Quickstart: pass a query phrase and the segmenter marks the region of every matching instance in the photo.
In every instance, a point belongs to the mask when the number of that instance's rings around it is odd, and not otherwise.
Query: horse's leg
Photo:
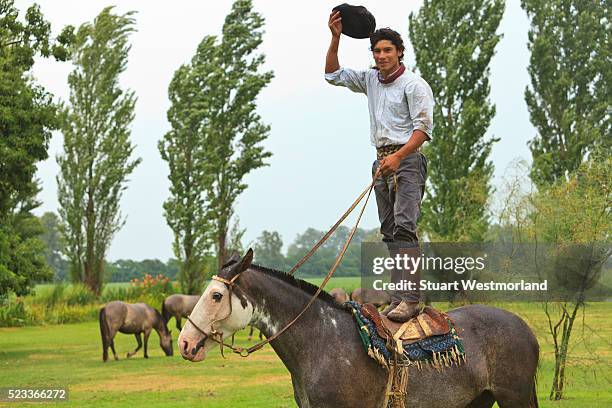
[[[500,408],[534,408],[538,405],[532,405],[532,398],[529,392],[525,393],[521,392],[515,393],[515,390],[505,390],[501,392],[497,391],[493,394],[497,403]]]
[[[182,329],[181,324],[181,316],[179,315],[178,314],[175,318],[176,322],[176,326],[179,331],[183,330]]]
[[[485,391],[476,398],[469,404],[465,407],[468,408],[491,408],[495,402],[495,400],[493,396],[490,391]]]
[[[103,339],[103,360],[105,363],[108,359],[108,350],[109,346]]]
[[[113,353],[114,358],[117,362],[119,360],[118,356],[115,350],[114,341],[113,337],[112,339],[111,337],[110,346],[110,347]]]
[[[250,329],[248,337],[248,340],[249,342],[253,340],[252,339],[254,331],[254,325],[252,324],[250,324]]]
[[[127,358],[129,358],[136,354],[138,350],[142,347],[142,344],[141,333],[134,334],[137,341],[137,348],[132,352],[128,352],[127,354]]]
[[[147,329],[149,330],[145,330],[144,335],[144,358],[147,358],[148,360],[148,353],[147,349],[148,345],[148,340],[151,333],[151,329]]]

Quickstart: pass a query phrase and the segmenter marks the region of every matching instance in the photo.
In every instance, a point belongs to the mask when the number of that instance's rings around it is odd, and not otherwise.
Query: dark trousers
[[[395,174],[384,177],[379,177],[376,181],[374,188],[380,223],[380,231],[392,257],[406,253],[410,256],[415,256],[416,252],[413,248],[418,247],[417,222],[420,215],[421,203],[423,197],[427,175],[427,160],[421,152],[414,152],[404,158]],[[416,282],[417,289],[420,275],[417,270],[412,275],[409,270],[394,270],[391,274],[391,281],[408,280]],[[395,301],[401,298],[413,301],[417,301],[421,298],[418,289],[414,291],[398,291],[390,294]],[[379,164],[379,160],[375,160],[372,167],[373,176]]]

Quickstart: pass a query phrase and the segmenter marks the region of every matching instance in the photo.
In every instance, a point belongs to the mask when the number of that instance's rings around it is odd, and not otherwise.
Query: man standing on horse
[[[375,68],[359,71],[339,66],[338,53],[342,25],[340,11],[334,11],[330,16],[328,24],[332,34],[331,43],[326,57],[325,78],[330,84],[347,87],[354,92],[367,94],[370,119],[370,138],[377,151],[377,159],[373,164],[372,175],[380,168],[381,176],[376,180],[374,188],[381,226],[380,230],[392,256],[416,257],[420,255],[418,247],[417,225],[427,172],[427,162],[419,147],[431,138],[433,126],[433,95],[430,87],[422,78],[406,69],[402,62],[405,50],[402,38],[396,31],[386,28],[376,30],[370,37],[371,49],[375,64]],[[416,291],[397,291],[391,294],[393,300],[389,308],[384,311],[389,319],[402,322],[414,317],[419,312],[420,292]],[[394,269],[390,275],[393,282],[410,281],[418,284],[419,274],[417,270],[403,269]]]

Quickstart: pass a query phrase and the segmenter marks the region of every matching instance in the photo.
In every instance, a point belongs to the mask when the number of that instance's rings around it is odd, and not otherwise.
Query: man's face
[[[395,67],[399,64],[399,58],[403,53],[398,51],[396,47],[390,40],[379,40],[375,45],[372,51],[375,62],[378,69],[385,71]]]

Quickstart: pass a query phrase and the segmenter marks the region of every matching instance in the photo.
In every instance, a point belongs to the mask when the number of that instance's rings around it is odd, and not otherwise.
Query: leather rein
[[[211,322],[209,334],[207,333],[194,323],[190,316],[186,319],[205,337],[196,345],[196,349],[200,349],[208,338],[218,343],[220,346],[221,355],[225,358],[223,351],[225,346],[229,348],[235,353],[243,357],[247,357],[254,352],[259,350],[282,334],[298,320],[308,309],[314,302],[337,269],[353,238],[366,207],[376,180],[381,172],[379,167],[376,172],[370,184],[362,192],[348,209],[330,229],[313,247],[302,259],[295,264],[288,274],[293,275],[316,251],[335,231],[339,226],[366,196],[365,201],[360,211],[354,226],[338,256],[320,286],[300,313],[280,330],[265,340],[262,341],[249,348],[234,347],[234,335],[232,335],[232,344],[227,344],[223,342],[223,332],[215,329],[214,325],[230,317],[232,313],[232,292],[236,281],[242,272],[238,273],[230,280],[214,275],[212,279],[223,283],[228,287],[229,295],[229,312],[223,319],[216,319]]]

